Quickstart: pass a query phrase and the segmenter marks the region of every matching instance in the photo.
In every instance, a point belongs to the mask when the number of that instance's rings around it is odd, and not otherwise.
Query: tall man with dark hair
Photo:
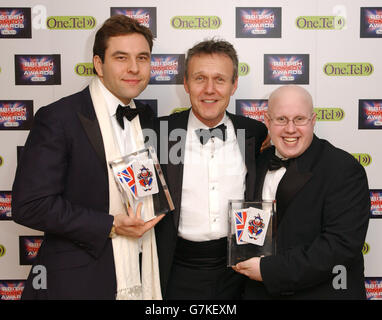
[[[235,270],[249,277],[246,287],[244,297],[250,299],[365,299],[364,267],[362,250],[367,230],[370,212],[370,198],[366,173],[362,166],[348,153],[331,145],[328,141],[318,138],[313,132],[316,119],[311,95],[302,87],[291,85],[278,88],[270,96],[265,121],[274,146],[263,152],[258,159],[255,193],[255,200],[276,200],[276,215],[277,231],[276,235],[277,249],[276,255],[261,257],[255,257],[237,264]]]
[[[35,264],[45,266],[47,275],[46,288],[33,286],[34,273],[30,273],[23,295],[23,299],[161,299],[155,238],[153,227],[161,218],[145,222],[141,219],[139,207],[136,216],[130,208],[126,213],[107,162],[143,146],[142,128],[152,127],[153,114],[149,107],[133,100],[146,88],[150,78],[150,59],[153,42],[151,31],[134,20],[124,16],[111,16],[96,33],[93,51],[93,62],[97,77],[83,90],[40,109],[36,113],[33,128],[28,137],[16,175],[13,188],[12,212],[15,222],[46,232]],[[138,238],[142,238],[142,264],[140,273]]]
[[[226,112],[231,96],[235,93],[238,82],[238,59],[234,47],[226,41],[208,40],[198,44],[187,52],[184,86],[191,100],[191,109],[161,118],[161,129],[168,129],[169,134],[168,139],[160,143],[161,164],[167,176],[170,191],[176,208],[173,215],[168,215],[156,226],[156,230],[162,290],[165,299],[232,299],[239,298],[243,278],[227,266],[226,258],[228,221],[227,214],[229,199],[244,199],[244,192],[253,193],[253,185],[246,182],[255,180],[255,156],[260,152],[260,148],[267,135],[266,127],[258,121]],[[161,138],[168,136],[162,133]]]

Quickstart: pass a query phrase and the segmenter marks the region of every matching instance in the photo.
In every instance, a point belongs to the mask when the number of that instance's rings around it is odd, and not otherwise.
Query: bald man
[[[348,153],[335,147],[327,141],[319,138],[313,133],[316,120],[311,95],[300,86],[282,86],[273,92],[269,99],[265,122],[274,146],[264,151],[257,160],[255,200],[276,200],[277,234],[277,251],[275,255],[263,257],[255,257],[237,264],[234,269],[248,277],[244,298],[249,299],[365,299],[364,268],[362,250],[367,230],[370,211],[370,200],[367,177],[364,168]]]

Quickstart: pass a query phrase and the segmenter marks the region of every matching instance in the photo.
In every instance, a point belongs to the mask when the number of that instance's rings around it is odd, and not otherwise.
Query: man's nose
[[[288,132],[295,132],[296,130],[296,125],[295,125],[293,120],[289,120],[287,124],[285,126],[284,130]]]
[[[213,79],[209,79],[206,81],[205,88],[205,92],[210,94],[215,92],[215,85]]]
[[[136,60],[134,59],[130,59],[127,64],[128,73],[129,72],[134,73],[138,73],[139,69],[139,66]]]

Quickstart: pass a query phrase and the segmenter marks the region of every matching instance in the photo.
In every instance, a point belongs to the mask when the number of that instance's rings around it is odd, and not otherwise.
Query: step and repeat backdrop
[[[0,300],[19,299],[27,276],[43,239],[42,233],[16,224],[12,219],[12,186],[16,167],[36,111],[41,107],[84,88],[94,75],[92,69],[92,47],[96,30],[111,15],[124,14],[137,19],[150,28],[155,36],[150,84],[139,98],[150,104],[160,116],[169,114],[176,109],[189,106],[189,99],[183,88],[184,59],[187,49],[203,39],[214,37],[222,38],[234,44],[239,56],[239,86],[229,105],[228,111],[263,121],[269,94],[282,84],[300,84],[312,94],[317,115],[316,134],[352,154],[366,169],[369,181],[371,203],[370,222],[364,249],[366,285],[368,299],[382,299],[382,134],[382,2],[378,0],[356,0],[339,2],[334,0],[289,1],[203,0],[184,1],[166,0],[135,0],[130,1],[108,0],[70,0],[62,1],[40,0],[1,0],[0,5]]]

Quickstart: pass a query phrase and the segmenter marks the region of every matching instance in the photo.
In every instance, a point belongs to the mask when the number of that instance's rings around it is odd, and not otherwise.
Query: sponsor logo
[[[94,76],[95,74],[93,70],[93,63],[79,63],[75,66],[74,70],[77,75],[82,76]]]
[[[264,84],[309,84],[309,54],[286,54],[280,55],[268,54],[264,54]]]
[[[52,55],[15,55],[15,79],[16,85],[56,85],[61,84],[61,77],[60,54],[54,54]]]
[[[150,29],[154,37],[158,36],[157,35],[157,24],[156,22],[157,18],[156,7],[111,7],[111,16],[118,15],[122,14],[139,21],[139,23],[145,26]]]
[[[382,129],[382,99],[359,99],[359,116],[358,129]]]
[[[185,54],[153,54],[151,57],[151,73],[150,84],[183,84]]]
[[[55,30],[72,30],[87,29],[91,29],[95,28],[96,24],[96,19],[91,16],[51,16],[47,18],[46,24],[48,29]]]
[[[31,8],[0,8],[0,38],[32,38],[31,29]]]
[[[21,236],[19,237],[20,259],[20,265],[29,265],[33,264],[43,240],[43,236]]]
[[[0,300],[20,300],[23,291],[25,286],[25,280],[0,280]]]
[[[296,25],[299,29],[306,30],[339,30],[345,27],[345,18],[341,16],[299,16],[296,20]]]
[[[239,63],[238,68],[239,77],[240,76],[245,76],[249,74],[250,70],[250,66],[246,63]]]
[[[6,251],[6,250],[4,246],[0,244],[0,257],[3,257],[5,255]]]
[[[356,153],[352,153],[352,155],[361,165],[365,167],[371,164],[372,160],[371,156],[368,154]]]
[[[362,251],[363,255],[365,255],[369,253],[370,249],[370,246],[366,241],[363,246]]]
[[[317,121],[340,121],[344,119],[345,113],[341,108],[314,108],[314,112],[316,113],[317,117],[316,116]]]
[[[281,8],[252,7],[236,7],[236,38],[281,38]]]
[[[11,195],[11,191],[0,191],[0,221],[3,220],[12,220],[11,205],[12,196]]]
[[[374,69],[373,65],[370,63],[326,63],[323,68],[324,73],[328,76],[369,76],[373,73]]]
[[[179,108],[174,108],[171,112],[170,114],[177,113],[185,111],[189,109],[189,107],[177,107]]]
[[[382,218],[382,190],[371,189],[370,191],[371,211],[371,218]]]
[[[171,19],[171,26],[176,29],[217,29],[221,27],[222,22],[220,18],[216,16],[176,16],[172,18]]]
[[[381,300],[382,298],[382,278],[365,278],[365,282],[366,296],[367,300],[372,300],[376,299],[377,300]]]
[[[268,100],[262,99],[256,99],[246,100],[238,99],[240,100],[236,100],[236,113],[237,115],[241,115],[264,122],[264,116],[268,108]]]
[[[31,100],[9,101],[11,100],[0,100],[0,130],[28,130],[31,128],[33,120],[33,101]]]
[[[360,38],[377,38],[382,37],[382,7],[362,7],[361,9]]]

